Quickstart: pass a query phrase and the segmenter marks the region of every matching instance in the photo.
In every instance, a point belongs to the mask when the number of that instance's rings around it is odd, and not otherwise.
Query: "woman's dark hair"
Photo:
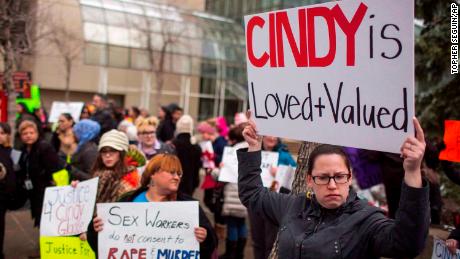
[[[243,133],[244,127],[247,125],[244,123],[242,123],[230,129],[228,136],[229,140],[236,142],[234,143],[239,143],[244,141]]]
[[[440,162],[439,159],[439,155],[440,151],[436,145],[431,141],[427,139],[425,139],[426,145],[424,156],[424,160],[428,168],[435,170],[436,170]]]
[[[2,130],[7,136],[7,139],[5,144],[4,142],[4,147],[11,147],[11,128],[8,124],[4,122],[0,122],[0,127]]]
[[[311,176],[312,172],[316,158],[321,155],[325,155],[336,154],[342,157],[349,172],[351,173],[351,164],[349,159],[347,155],[343,150],[341,147],[332,145],[324,144],[322,144],[315,148],[310,155],[308,160],[307,169],[307,174]]]
[[[22,112],[20,113],[30,113],[27,107],[24,103],[18,103],[16,104],[22,108]]]
[[[134,113],[136,118],[139,116],[140,116],[140,112],[139,108],[135,107],[137,106],[132,106],[131,108],[133,112]]]
[[[128,169],[125,163],[125,151],[116,151],[120,153],[119,161],[110,170],[114,171],[116,177],[114,178],[119,179],[125,175],[128,171]],[[103,162],[102,157],[102,153],[98,152],[97,158],[94,164],[91,172],[92,172],[93,176],[98,171],[108,170],[108,169]]]
[[[0,122],[0,128],[2,128],[3,132],[6,134],[11,135],[11,128],[8,123],[2,122]]]
[[[75,124],[75,122],[73,118],[70,113],[61,113],[61,116],[63,116],[68,120],[72,121],[72,126],[76,125]]]

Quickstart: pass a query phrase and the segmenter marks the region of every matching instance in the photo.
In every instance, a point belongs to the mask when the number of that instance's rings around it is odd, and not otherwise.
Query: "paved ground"
[[[38,252],[38,238],[39,236],[37,228],[33,228],[33,223],[31,219],[29,210],[22,210],[20,211],[8,212],[6,217],[5,250],[5,259],[27,259],[27,256],[35,252]]]

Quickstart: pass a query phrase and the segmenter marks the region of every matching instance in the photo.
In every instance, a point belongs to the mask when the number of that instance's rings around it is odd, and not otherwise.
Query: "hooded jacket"
[[[261,152],[246,152],[241,150],[237,152],[239,172],[238,186],[240,199],[245,206],[263,215],[266,219],[279,226],[279,258],[377,258],[381,256],[388,257],[414,257],[423,250],[428,232],[429,224],[429,192],[427,183],[424,181],[422,188],[412,188],[403,183],[399,212],[396,220],[388,219],[381,210],[368,204],[364,201],[357,198],[356,194],[351,188],[345,204],[335,210],[328,210],[323,208],[317,203],[315,198],[307,199],[306,195],[288,195],[271,192],[263,186],[260,176]]]

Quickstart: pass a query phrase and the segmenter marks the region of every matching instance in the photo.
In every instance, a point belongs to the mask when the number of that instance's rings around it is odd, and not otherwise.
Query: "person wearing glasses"
[[[158,123],[158,119],[152,116],[144,119],[139,119],[136,123],[139,144],[138,145],[138,149],[143,152],[148,161],[157,154],[162,153],[173,153],[174,149],[169,145],[164,143],[157,139],[156,134]]]
[[[313,195],[289,195],[272,192],[263,187],[260,175],[262,137],[258,135],[255,123],[251,120],[242,133],[249,145],[248,151],[241,150],[237,151],[239,172],[238,186],[240,199],[245,206],[263,215],[266,219],[279,226],[279,258],[344,258],[415,257],[423,250],[428,232],[430,218],[429,205],[429,190],[427,182],[421,176],[421,165],[425,148],[424,133],[415,117],[413,121],[416,131],[416,137],[408,137],[401,146],[401,155],[404,159],[405,175],[402,190],[399,211],[395,220],[387,218],[381,210],[358,198],[355,191],[351,187],[352,174],[349,160],[340,147],[329,145],[320,145],[312,151],[308,160],[306,184],[313,191]]]
[[[195,201],[192,197],[179,191],[179,187],[183,174],[181,163],[178,157],[172,154],[158,154],[149,161],[143,174],[141,180],[141,187],[135,191],[128,193],[121,198],[118,202],[154,202]],[[199,210],[199,227],[194,228],[194,233],[197,240],[200,244],[200,258],[210,258],[217,246],[217,237],[206,215],[200,205]],[[97,233],[103,230],[103,220],[99,217],[95,217],[93,221],[93,226],[90,226],[88,230],[89,236],[88,240],[93,250],[97,252]]]

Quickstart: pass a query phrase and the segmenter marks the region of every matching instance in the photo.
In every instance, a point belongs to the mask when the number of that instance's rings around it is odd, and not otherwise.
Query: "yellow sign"
[[[41,259],[94,259],[96,258],[95,254],[87,242],[88,241],[82,241],[77,237],[54,237],[40,236],[40,249]]]
[[[62,169],[62,170],[56,172],[52,174],[52,177],[57,186],[64,186],[69,185],[69,174],[67,170],[66,169]]]

